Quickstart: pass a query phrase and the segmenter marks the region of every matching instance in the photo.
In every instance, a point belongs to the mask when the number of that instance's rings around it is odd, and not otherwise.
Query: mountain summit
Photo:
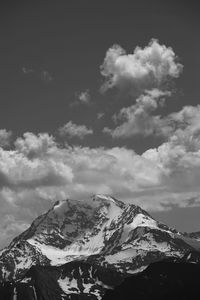
[[[36,219],[27,230],[13,240],[10,245],[1,252],[0,261],[1,270],[0,279],[5,281],[20,279],[33,265],[48,266],[59,266],[70,262],[77,261],[88,262],[97,266],[103,266],[124,273],[129,274],[137,272],[145,268],[152,262],[171,256],[181,257],[194,248],[187,242],[185,237],[175,230],[155,220],[146,212],[138,206],[131,204],[126,204],[107,195],[94,195],[91,199],[84,201],[70,200],[60,201],[56,202],[50,210]]]

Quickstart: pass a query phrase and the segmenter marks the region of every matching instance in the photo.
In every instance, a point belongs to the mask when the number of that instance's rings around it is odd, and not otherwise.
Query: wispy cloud
[[[50,73],[49,71],[45,70],[40,70],[32,68],[27,67],[23,67],[22,70],[22,72],[26,75],[32,75],[33,77],[33,74],[35,78],[37,78],[46,83],[51,83],[49,82],[53,81],[53,77]]]
[[[61,136],[65,136],[71,138],[76,137],[82,139],[86,136],[88,135],[92,135],[93,134],[93,130],[90,128],[88,128],[84,125],[78,125],[74,123],[71,121],[70,121],[63,126],[59,128],[59,133]]]
[[[51,82],[53,79],[53,77],[48,71],[44,70],[42,72],[41,70],[40,76],[42,81],[46,82],[47,83]]]
[[[97,119],[99,120],[103,118],[105,115],[105,113],[101,112],[100,111],[97,115]]]
[[[71,103],[70,105],[71,107],[80,105],[84,105],[88,106],[92,104],[91,102],[91,98],[90,91],[89,89],[85,89],[87,90],[78,93],[78,91],[75,95],[75,99]]]
[[[23,67],[22,70],[23,73],[26,74],[34,73],[35,71],[33,69],[25,67]]]
[[[0,147],[6,147],[10,146],[12,135],[12,131],[8,131],[5,129],[0,129]]]
[[[90,103],[91,99],[90,92],[88,89],[84,91],[79,94],[78,97],[79,101],[83,104],[87,104],[86,105]]]

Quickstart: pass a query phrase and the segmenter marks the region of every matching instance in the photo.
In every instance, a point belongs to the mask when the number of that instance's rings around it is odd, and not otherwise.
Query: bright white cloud
[[[104,91],[110,88],[114,87],[123,88],[127,88],[131,90],[141,90],[159,87],[166,82],[169,78],[177,78],[182,70],[183,66],[177,62],[177,58],[172,48],[160,44],[156,39],[152,39],[149,44],[149,45],[143,48],[136,47],[133,54],[127,54],[125,50],[118,45],[115,45],[108,50],[105,57],[104,61],[101,67],[101,73],[106,79],[103,89]]]
[[[67,183],[68,181],[72,181],[73,177],[72,171],[70,167],[65,165],[61,160],[57,160],[53,159],[52,155],[47,154],[42,157],[38,157],[33,159],[26,156],[22,153],[18,153],[18,151],[5,151],[2,149],[0,149],[0,187],[7,187],[12,189],[25,188],[33,188],[41,186],[49,186],[53,185],[60,186]]]
[[[5,130],[7,129],[0,129],[0,147],[8,147],[10,144],[12,136],[12,132],[10,131]]]
[[[34,157],[36,157],[42,155],[46,155],[49,150],[56,146],[56,144],[53,137],[46,133],[41,133],[37,135],[36,135],[30,132],[27,132],[23,134],[23,138],[18,138],[15,142],[15,146],[17,151],[27,156]]]
[[[59,128],[59,134],[62,136],[66,136],[70,138],[75,137],[82,139],[86,136],[88,135],[92,135],[93,134],[93,130],[90,128],[88,128],[84,125],[78,125],[74,123],[71,121],[68,122],[68,123],[63,126],[64,127]]]
[[[118,122],[122,123],[112,130],[106,127],[104,128],[103,132],[109,134],[114,138],[128,138],[137,135],[149,136],[150,135],[161,135],[165,134],[166,126],[166,120],[157,115],[152,114],[158,107],[163,105],[166,97],[171,95],[171,93],[167,91],[161,91],[157,89],[152,90],[148,91],[144,94],[142,94],[137,100],[136,98],[136,103],[129,107],[122,108],[118,114],[114,116],[114,119],[117,124]]]

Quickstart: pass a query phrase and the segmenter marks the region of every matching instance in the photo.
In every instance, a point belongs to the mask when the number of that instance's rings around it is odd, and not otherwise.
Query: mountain
[[[168,300],[170,297],[175,299],[186,299],[190,300],[192,296],[197,295],[193,298],[198,298],[198,279],[200,275],[200,254],[196,252],[190,252],[182,258],[175,257],[171,257],[162,261],[150,264],[145,270],[137,274],[126,276],[119,272],[102,267],[93,266],[88,263],[79,261],[75,262],[70,262],[61,266],[35,266],[31,267],[22,280],[15,282],[5,282],[0,285],[0,291],[1,299],[6,300],[69,300],[80,300],[84,299],[99,300],[116,299],[123,300],[132,296],[136,299],[146,300],[153,299],[164,299]]]
[[[109,196],[103,195],[96,195],[86,201],[69,200],[56,202],[50,210],[36,219],[27,230],[13,240],[9,246],[0,252],[0,279],[2,291],[9,291],[19,293],[23,286],[33,294],[36,289],[39,294],[46,289],[39,287],[51,282],[49,290],[52,286],[61,299],[65,299],[64,295],[75,294],[100,299],[108,288],[113,288],[118,280],[143,271],[150,264],[171,257],[175,259],[183,259],[189,262],[190,258],[188,253],[193,253],[199,247],[199,243],[194,239],[183,234],[155,220],[146,212],[138,206],[131,204],[126,204]],[[110,286],[108,278],[118,278]],[[47,280],[38,280],[41,276]],[[43,295],[41,299],[50,299]],[[102,273],[107,280],[102,280]],[[59,300],[58,296],[52,297]],[[70,268],[71,273],[67,273]],[[30,296],[33,300],[35,296]]]
[[[151,264],[141,273],[136,276],[132,276],[127,278],[119,285],[113,290],[107,290],[103,300],[129,300],[133,299],[146,300],[159,300],[180,299],[184,300],[199,299],[199,286],[200,268],[200,264],[192,264],[181,261],[174,263],[174,260],[162,260],[164,261],[156,262]]]
[[[200,242],[200,232],[199,231],[197,232],[185,233],[186,236],[190,238],[194,239],[199,242]]]
[[[80,299],[88,298],[91,299],[101,299],[107,290],[111,289],[116,285],[122,284],[123,276],[118,272],[101,267],[96,267],[84,262],[77,261],[79,262],[71,262],[61,266],[35,266],[31,267],[22,280],[14,283],[12,282],[5,282],[0,285],[0,294],[3,300],[9,300],[16,295],[18,300],[39,300],[37,299],[47,300]]]

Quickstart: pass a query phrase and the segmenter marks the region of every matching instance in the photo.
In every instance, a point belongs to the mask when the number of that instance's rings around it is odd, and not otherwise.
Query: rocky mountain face
[[[195,240],[200,242],[200,232],[199,231],[197,232],[185,233],[186,236],[190,238],[195,239]]]
[[[126,276],[122,273],[102,267],[97,267],[88,263],[79,261],[75,262],[71,262],[61,266],[34,266],[29,269],[24,278],[16,282],[4,282],[0,284],[0,291],[1,299],[6,300],[69,300],[76,300],[89,299],[94,300],[99,299],[108,300],[117,299],[122,300],[131,298],[144,300],[155,299],[186,299],[188,300],[198,298],[198,288],[200,272],[200,254],[196,252],[189,252],[183,258],[171,257],[162,261],[156,262],[151,264],[143,271],[133,275]]]
[[[199,299],[199,284],[200,268],[200,264],[188,263],[183,260],[175,259],[171,259],[165,260],[153,263],[148,266],[144,271],[140,273],[135,276],[128,277],[119,285],[113,290],[107,290],[103,300],[124,300],[129,299],[152,300],[150,299],[156,300],[183,299],[181,300]],[[190,253],[191,257],[193,255]]]
[[[107,290],[112,289],[115,285],[119,285],[123,280],[123,275],[113,270],[106,269],[101,267],[96,267],[84,262],[71,262],[61,266],[32,266],[21,281],[15,282],[5,282],[0,285],[0,295],[4,295],[4,300],[10,299],[16,294],[18,298],[16,299],[24,300],[41,299],[45,300],[77,299],[87,298],[94,299],[101,299]]]
[[[27,230],[13,240],[11,244],[0,252],[0,270],[1,294],[5,293],[10,294],[13,299],[55,299],[84,298],[101,299],[105,292],[120,283],[126,277],[143,271],[152,263],[168,258],[176,260],[183,259],[188,262],[195,256],[195,263],[199,262],[195,250],[199,248],[199,242],[191,237],[187,237],[173,229],[155,220],[146,212],[139,207],[131,204],[126,204],[109,196],[97,195],[86,201],[79,201],[69,200],[57,202],[49,211],[36,219]]]

